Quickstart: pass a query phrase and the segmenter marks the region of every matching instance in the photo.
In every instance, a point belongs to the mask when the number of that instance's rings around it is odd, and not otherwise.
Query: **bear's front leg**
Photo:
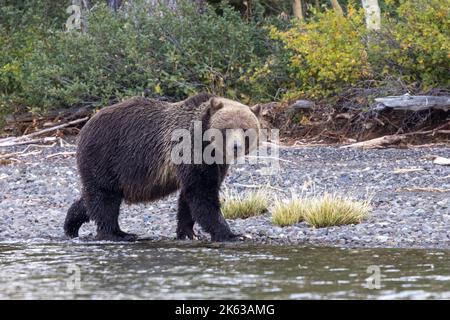
[[[196,236],[193,229],[194,223],[184,192],[181,192],[179,197],[178,204],[178,209],[177,216],[178,220],[177,225],[177,239],[181,240],[185,240],[187,238],[193,240]]]
[[[220,208],[219,193],[218,188],[212,188],[204,185],[202,186],[192,186],[184,191],[187,202],[193,218],[205,231],[211,234],[211,240],[219,242],[230,241],[236,240],[239,237],[231,231],[228,224],[221,213]]]

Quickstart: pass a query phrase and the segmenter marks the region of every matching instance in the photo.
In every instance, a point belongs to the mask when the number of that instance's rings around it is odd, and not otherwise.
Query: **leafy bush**
[[[240,14],[227,5],[221,5],[219,15],[214,8],[207,6],[202,12],[193,4],[188,1],[181,1],[175,11],[164,7],[151,7],[144,1],[134,1],[132,6],[128,6],[117,12],[112,12],[102,3],[97,4],[87,15],[87,32],[76,32],[53,31],[47,37],[35,37],[31,43],[32,49],[24,59],[18,59],[0,68],[0,91],[3,99],[13,104],[26,106],[33,111],[44,111],[50,109],[85,104],[104,105],[131,95],[140,95],[145,89],[152,95],[165,95],[178,100],[199,91],[206,91],[246,101],[252,99],[263,100],[270,96],[265,89],[260,89],[258,94],[254,94],[247,78],[254,68],[263,64],[270,53],[270,43],[267,36],[267,30],[258,27],[254,21],[247,22],[241,18]]]
[[[433,0],[421,0],[411,1],[401,0],[399,5],[394,15],[386,15],[383,21],[383,28],[379,34],[374,36],[370,53],[372,66],[380,73],[384,75],[395,75],[407,83],[415,83],[420,87],[448,87],[450,83],[448,74],[450,67],[450,5],[449,1]]]
[[[144,91],[153,96],[168,96],[173,99],[180,99],[199,91],[206,91],[251,103],[295,98],[302,96],[319,99],[337,95],[345,88],[359,86],[361,81],[370,80],[372,88],[387,79],[401,79],[408,86],[414,85],[420,90],[432,87],[449,88],[450,36],[450,6],[448,1],[432,0],[390,0],[380,1],[381,8],[386,11],[380,32],[367,32],[364,23],[364,12],[355,0],[343,1],[345,18],[330,10],[319,12],[312,8],[304,21],[286,21],[274,15],[287,10],[285,4],[269,5],[272,1],[252,1],[251,10],[238,1],[231,2],[243,12],[244,17],[230,5],[207,6],[201,10],[188,0],[180,0],[176,10],[151,6],[148,1],[134,0],[131,6],[127,1],[121,10],[113,12],[107,8],[103,0],[90,1],[95,6],[86,14],[87,32],[74,31],[66,32],[62,28],[67,18],[66,7],[71,1],[31,0],[4,0],[0,6],[0,44],[2,51],[0,58],[0,115],[19,109],[43,112],[49,109],[89,104],[103,106],[132,95],[140,95]]]
[[[280,31],[274,27],[271,31],[272,37],[280,40],[285,44],[285,48],[291,52],[289,71],[293,80],[287,97],[306,95],[315,98],[325,97],[338,92],[345,86],[355,85],[358,81],[368,78],[370,73],[366,50],[362,38],[365,29],[363,16],[362,12],[349,7],[347,17],[342,16],[331,10],[317,13],[315,17],[308,22],[298,21],[293,27],[286,31]]]
[[[21,92],[24,78],[24,66],[35,49],[34,47],[35,43],[48,37],[52,29],[62,26],[67,4],[46,0],[37,1],[27,0],[4,0],[0,6],[0,46],[2,50],[0,57],[0,116],[14,110],[14,106],[17,101],[17,93]]]
[[[345,17],[337,14],[331,10],[316,14],[310,21],[299,21],[285,32],[272,27],[271,36],[283,43],[289,55],[289,80],[286,85],[289,89],[285,99],[307,96],[313,98],[322,98],[338,94],[344,88],[358,85],[363,80],[375,80],[379,83],[391,79],[400,79],[409,85],[414,85],[421,91],[425,91],[431,87],[449,88],[448,72],[450,68],[450,6],[448,1],[432,0],[418,0],[414,1],[398,0],[387,0],[383,3],[383,8],[389,8],[382,21],[382,30],[375,32],[368,32],[364,24],[364,13],[361,8],[357,9],[351,3],[347,8]]]

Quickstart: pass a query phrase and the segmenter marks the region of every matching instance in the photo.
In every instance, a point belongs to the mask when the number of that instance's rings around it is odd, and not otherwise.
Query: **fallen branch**
[[[359,142],[355,143],[349,145],[341,146],[341,148],[359,148],[357,147],[366,148],[380,148],[389,145],[396,144],[405,140],[408,136],[429,134],[434,135],[438,133],[446,134],[450,132],[450,130],[441,130],[450,125],[450,122],[448,122],[443,125],[439,126],[439,127],[431,130],[411,132],[402,134],[387,135],[385,136],[369,140]]]
[[[374,148],[380,148],[389,145],[395,144],[405,140],[407,136],[401,135],[389,135],[385,136],[369,140],[355,143],[348,145],[342,146],[339,148],[369,148],[367,149]]]
[[[284,192],[284,190],[279,188],[268,185],[255,185],[257,184],[250,185],[237,183],[233,183],[233,186],[241,187],[246,188],[265,189],[263,188],[273,189],[275,190]]]
[[[59,125],[45,129],[38,131],[19,137],[19,139],[26,139],[30,138],[50,132],[63,128],[80,123],[87,121],[89,118],[90,117],[86,117],[79,119],[75,120]],[[1,139],[0,141],[1,143]]]
[[[9,147],[21,145],[39,143],[43,143],[56,141],[58,139],[55,137],[44,137],[46,138],[34,139],[26,141],[13,141],[9,142],[9,141],[2,143],[0,140],[0,147]]]
[[[265,156],[254,156],[246,155],[245,158],[252,158],[263,159],[267,159],[279,161],[293,164],[297,165],[299,164],[293,161],[288,160],[277,157]]]
[[[377,98],[374,100],[378,103],[375,107],[379,110],[386,108],[391,108],[397,110],[406,110],[415,112],[432,108],[444,110],[450,110],[450,96],[413,96],[406,94],[402,96],[390,96],[381,98]]]
[[[25,135],[18,137],[1,139],[0,142],[0,147],[7,147],[25,143],[29,143],[30,139],[37,136],[47,133],[55,131],[66,127],[84,122],[85,122],[90,118],[88,117],[83,117],[85,118],[78,119],[62,124],[52,127],[48,128],[38,131]]]
[[[394,174],[408,173],[413,172],[424,171],[424,169],[422,168],[398,168],[393,171]]]
[[[32,155],[36,155],[42,153],[42,149],[41,151],[34,151],[26,153],[22,151],[23,152],[17,152],[8,154],[0,155],[0,159],[8,159],[14,157],[24,157]]]
[[[27,147],[22,151],[25,152],[29,149],[32,148],[52,148],[57,144],[54,142],[51,144],[46,145],[38,144],[32,144],[32,143],[27,145]]]

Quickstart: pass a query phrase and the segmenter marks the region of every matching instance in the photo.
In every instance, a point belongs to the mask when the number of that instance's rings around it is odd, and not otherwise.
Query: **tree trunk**
[[[122,0],[107,0],[108,8],[109,6],[111,10],[116,11],[119,9],[122,3]]]
[[[365,11],[366,21],[366,23],[367,29],[372,30],[379,30],[381,27],[381,14],[379,5],[377,0],[362,0],[362,5]]]
[[[295,18],[302,20],[303,20],[303,15],[302,4],[301,0],[294,0],[293,5],[293,10]]]
[[[338,14],[343,15],[343,11],[342,8],[339,3],[338,0],[331,0],[331,3],[333,8]]]

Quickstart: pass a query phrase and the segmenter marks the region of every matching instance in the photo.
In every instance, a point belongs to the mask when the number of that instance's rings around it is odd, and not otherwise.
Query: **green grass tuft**
[[[299,198],[293,198],[288,202],[284,202],[280,200],[276,200],[272,213],[272,221],[273,223],[282,227],[292,225],[303,221],[304,211],[305,207],[303,203],[304,200]]]
[[[311,225],[318,228],[323,227],[336,226],[360,223],[368,214],[371,209],[370,200],[362,201],[327,193],[322,196],[313,198],[308,200],[307,207],[304,214],[304,220]]]
[[[260,189],[244,193],[240,193],[228,191],[225,192],[224,197],[224,201],[222,202],[221,209],[223,216],[227,219],[236,219],[240,218],[243,219],[263,214],[263,213],[267,212],[268,206],[268,192],[264,189]]]
[[[370,200],[361,201],[333,194],[325,193],[324,195],[311,198],[293,198],[288,202],[284,202],[278,201],[275,205],[272,215],[272,220],[274,224],[281,226],[287,226],[304,221],[310,225],[318,228],[325,227],[336,226],[359,223],[367,216],[371,209]]]

